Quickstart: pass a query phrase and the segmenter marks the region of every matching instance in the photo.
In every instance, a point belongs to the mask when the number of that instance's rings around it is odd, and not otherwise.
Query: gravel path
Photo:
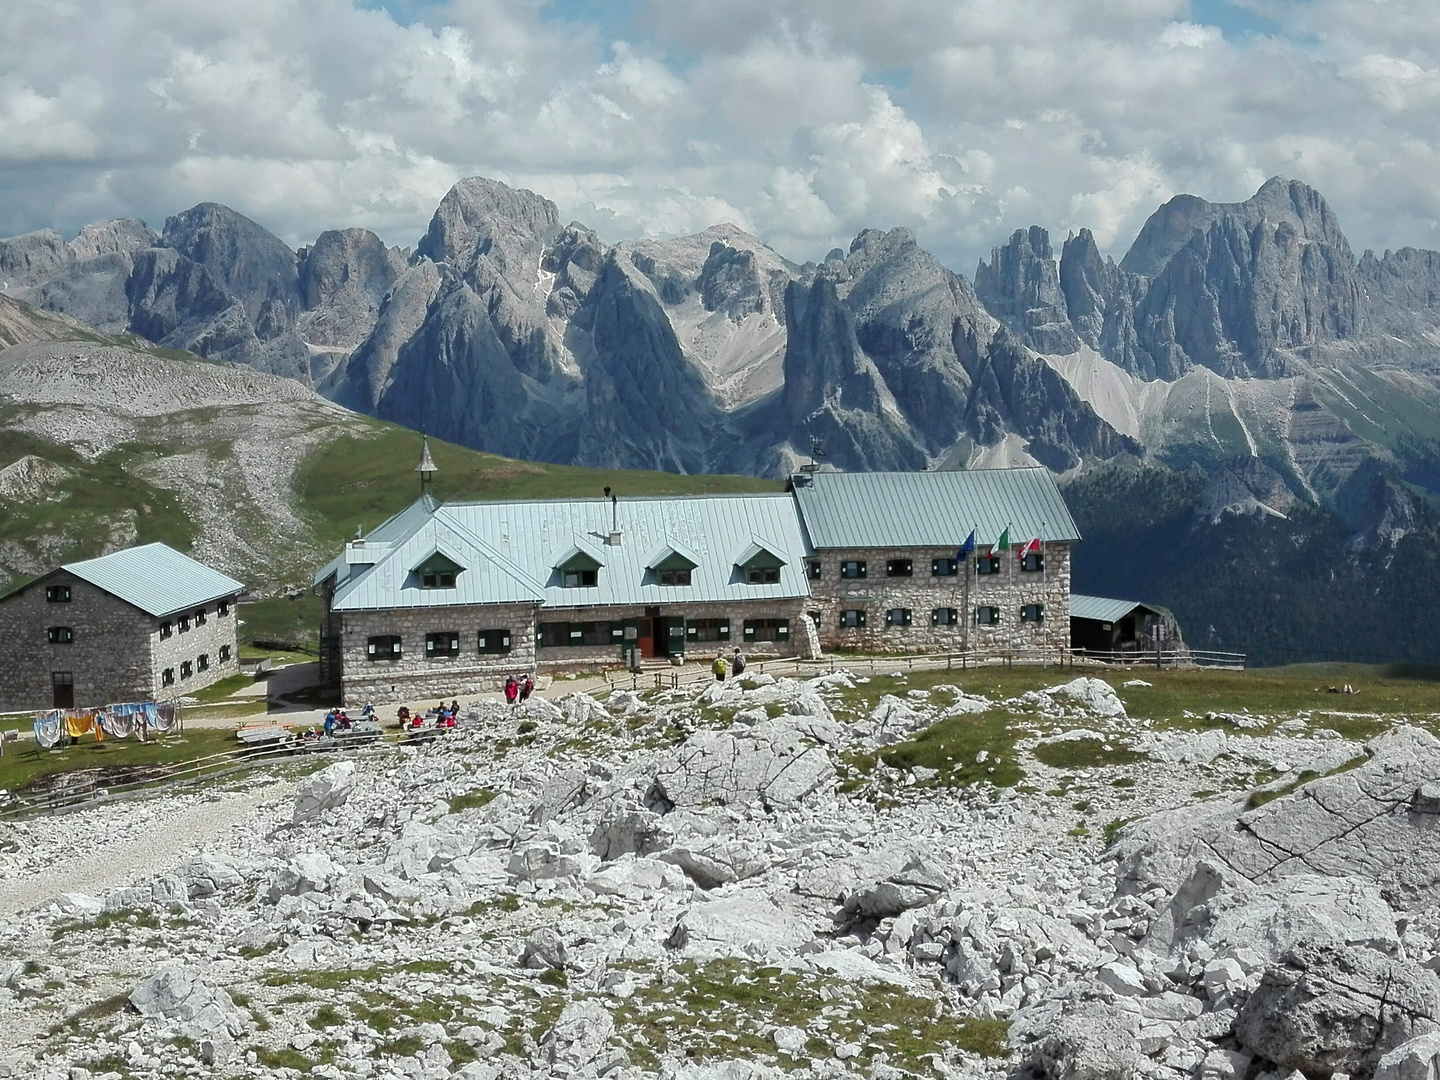
[[[249,817],[261,803],[288,795],[292,785],[273,784],[255,786],[178,810],[159,825],[108,841],[98,813],[124,813],[113,805],[78,815],[49,819],[57,829],[69,830],[75,838],[77,854],[33,871],[0,879],[0,917],[18,914],[65,892],[84,892],[95,896],[134,879],[155,876],[178,861],[179,855],[205,847],[212,840]]]

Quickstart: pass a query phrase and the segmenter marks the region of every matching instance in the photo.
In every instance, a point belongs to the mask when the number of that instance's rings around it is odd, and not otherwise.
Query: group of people
[[[329,710],[324,718],[322,732],[313,734],[317,737],[322,734],[326,737],[332,737],[336,731],[348,731],[352,729],[356,721],[349,717],[345,708],[337,707]],[[357,720],[362,721],[374,720],[373,705],[366,704]]]
[[[444,731],[453,730],[457,725],[459,709],[458,700],[452,700],[448,707],[442,699],[433,711],[435,716],[434,729]],[[425,715],[419,708],[412,711],[408,706],[400,706],[397,713],[398,724],[403,730],[412,731],[419,729],[424,725]]]
[[[712,671],[717,681],[724,682],[728,674],[733,677],[739,677],[746,670],[746,660],[738,646],[728,664],[723,652],[718,652],[712,665]]]
[[[507,703],[513,707],[528,700],[535,688],[533,678],[528,673],[519,678],[513,674],[507,676],[504,686],[504,693]]]

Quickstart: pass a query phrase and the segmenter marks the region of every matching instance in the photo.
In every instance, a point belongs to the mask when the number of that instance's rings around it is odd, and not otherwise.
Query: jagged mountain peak
[[[248,217],[222,204],[204,201],[166,220],[160,243],[206,269],[218,285],[229,294],[241,300],[251,322],[260,323],[267,301],[282,309],[267,318],[288,324],[299,307],[299,287],[296,254],[281,240]]]
[[[539,251],[556,240],[560,231],[557,205],[534,192],[485,177],[469,177],[456,182],[439,203],[425,236],[417,246],[417,255],[438,262],[448,262],[461,271],[469,270],[477,259],[486,255],[502,274],[519,274],[527,262],[533,271],[538,265]]]
[[[1196,232],[1207,232],[1216,221],[1228,220],[1248,231],[1265,220],[1273,227],[1289,223],[1304,239],[1319,240],[1343,246],[1346,254],[1350,254],[1348,244],[1340,230],[1338,220],[1320,192],[1301,181],[1275,176],[1268,180],[1247,200],[1235,203],[1213,203],[1193,195],[1177,195],[1158,208],[1147,220],[1120,264],[1121,269],[1145,277],[1153,277],[1160,273],[1171,258],[1191,241]]]

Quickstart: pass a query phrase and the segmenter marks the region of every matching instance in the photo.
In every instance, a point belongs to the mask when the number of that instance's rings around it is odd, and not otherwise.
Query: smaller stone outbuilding
[[[0,712],[97,707],[109,704],[175,698],[198,690],[239,671],[236,605],[243,584],[161,543],[152,543],[89,560],[63,565],[0,598]]]
[[[1078,652],[1099,653],[1150,653],[1161,647],[1168,652],[1184,648],[1178,623],[1168,609],[1135,601],[1077,594],[1071,597],[1070,628],[1072,649]]]

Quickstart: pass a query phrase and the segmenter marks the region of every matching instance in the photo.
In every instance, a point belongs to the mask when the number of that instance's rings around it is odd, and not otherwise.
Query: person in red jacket
[[[504,692],[507,703],[513,706],[516,704],[519,690],[519,685],[514,675],[508,675],[504,687]]]

